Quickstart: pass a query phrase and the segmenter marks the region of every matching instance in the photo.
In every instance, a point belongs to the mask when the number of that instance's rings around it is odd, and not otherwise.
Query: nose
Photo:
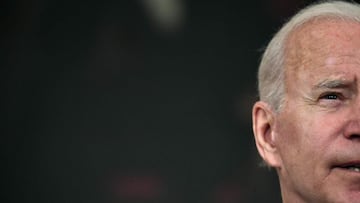
[[[360,141],[360,118],[357,119],[349,122],[344,132],[344,136],[348,139],[356,140]]]

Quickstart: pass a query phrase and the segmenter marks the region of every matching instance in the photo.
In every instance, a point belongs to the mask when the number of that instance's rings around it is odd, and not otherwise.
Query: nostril
[[[347,132],[349,133],[345,133],[345,135],[344,135],[346,139],[353,140],[351,141],[356,141],[360,142],[360,133],[358,132]]]
[[[355,133],[357,134],[354,133],[352,134],[350,134],[349,139],[360,141],[360,133]]]
[[[360,133],[346,133],[344,136],[345,138],[353,141],[359,141],[360,143]]]

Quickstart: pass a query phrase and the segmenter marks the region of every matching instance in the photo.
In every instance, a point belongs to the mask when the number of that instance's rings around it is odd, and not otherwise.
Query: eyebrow
[[[340,88],[344,88],[348,87],[353,86],[353,84],[357,81],[351,81],[340,79],[326,79],[315,85],[315,89],[331,89]]]

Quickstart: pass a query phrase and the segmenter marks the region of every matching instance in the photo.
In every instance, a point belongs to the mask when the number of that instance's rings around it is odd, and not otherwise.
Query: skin
[[[360,203],[360,172],[344,169],[345,165],[360,164],[360,23],[338,20],[320,19],[306,23],[291,34],[287,41],[285,67],[285,102],[283,107],[279,112],[275,112],[271,106],[261,101],[254,104],[253,111],[253,127],[256,143],[259,153],[268,164],[276,169],[279,177],[283,201],[285,203]]]

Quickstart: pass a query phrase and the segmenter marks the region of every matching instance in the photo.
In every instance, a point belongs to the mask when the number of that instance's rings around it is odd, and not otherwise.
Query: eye
[[[339,99],[339,95],[335,93],[329,93],[331,94],[326,94],[321,97],[321,99],[335,100]]]
[[[343,103],[345,98],[341,93],[337,92],[327,92],[321,95],[320,94],[319,101],[319,105],[320,105],[324,107],[336,107]]]

